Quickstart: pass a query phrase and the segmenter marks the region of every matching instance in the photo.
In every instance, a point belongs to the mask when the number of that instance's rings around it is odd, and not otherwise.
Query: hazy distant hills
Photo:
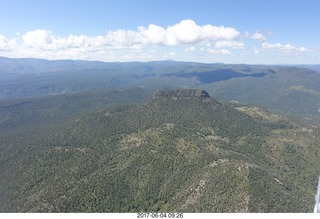
[[[144,103],[132,105],[110,105],[123,95],[123,101],[132,93],[139,94],[142,90],[124,90],[113,95],[105,93],[108,98],[90,113],[79,114],[65,123],[61,122],[53,126],[48,126],[51,122],[33,124],[30,129],[20,129],[16,126],[9,126],[22,111],[13,112],[14,106],[8,106],[12,112],[6,123],[10,132],[1,132],[0,177],[0,212],[7,212],[198,212],[312,212],[314,204],[314,198],[320,166],[319,129],[302,126],[282,116],[270,113],[256,107],[222,103],[209,96],[206,91],[186,89],[159,90]],[[39,98],[28,106],[46,105],[45,98]],[[69,99],[73,96],[60,95],[60,101]],[[70,105],[78,102],[70,99]],[[61,105],[56,108],[64,111]],[[46,114],[38,120],[44,119]]]
[[[131,88],[139,87],[147,90],[151,93],[160,88],[191,88],[206,89],[216,98],[227,101],[237,101],[241,103],[258,105],[277,112],[301,119],[307,123],[315,125],[319,124],[320,96],[320,73],[316,72],[318,65],[301,67],[287,66],[241,65],[231,65],[219,63],[210,64],[168,61],[150,62],[108,63],[104,62],[64,60],[52,61],[37,59],[12,59],[0,57],[0,99],[11,99],[75,93],[100,89]]]
[[[128,89],[117,89],[113,90],[109,89],[94,90],[90,91],[85,91],[73,94],[55,95],[43,97],[39,97],[20,99],[12,99],[0,101],[0,132],[10,132],[14,129],[20,128],[21,129],[29,129],[35,126],[44,125],[48,126],[63,123],[91,112],[97,111],[111,105],[118,104],[129,104],[145,102],[153,93],[148,90],[137,88],[130,88]]]
[[[316,121],[313,124],[317,125],[319,123],[320,97],[320,90],[319,86],[320,80],[320,74],[310,70],[292,67],[276,67],[274,73],[265,75],[264,77],[246,78],[239,78],[221,82],[210,85],[201,86],[208,90],[219,99],[228,100],[228,101],[233,100],[243,103],[263,106],[271,110],[289,115],[296,118],[301,118],[306,122]]]
[[[169,211],[198,212],[312,212],[319,170],[319,147],[320,79],[319,66],[285,66],[211,64],[172,61],[116,63],[63,60],[54,61],[35,59],[11,59],[0,56],[0,212],[110,212]],[[305,126],[290,119],[301,120]]]

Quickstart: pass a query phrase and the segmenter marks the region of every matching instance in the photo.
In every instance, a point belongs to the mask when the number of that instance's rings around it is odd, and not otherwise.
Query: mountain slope
[[[312,211],[318,170],[320,165],[317,161],[319,157],[319,130],[303,127],[283,117],[268,113],[260,109],[237,105],[233,106],[224,104],[213,99],[204,90],[160,90],[145,104],[129,106],[114,106],[73,121],[67,126],[61,127],[49,134],[35,133],[30,137],[21,136],[21,140],[7,138],[1,146],[16,151],[9,156],[2,156],[0,170],[0,191],[2,195],[0,199],[0,212],[137,212],[141,211],[188,212],[303,212]]]
[[[100,109],[104,109],[106,106],[116,104],[130,104],[143,102],[153,94],[148,90],[137,88],[130,88],[126,89],[105,89],[82,92],[71,94],[54,95],[47,97],[28,98],[8,100],[0,100],[0,112],[1,116],[0,121],[0,132],[9,131],[14,128],[29,129],[34,126],[44,125],[48,126],[51,124],[59,124],[74,119],[90,112],[98,111]]]
[[[211,64],[173,61],[112,63],[74,60],[57,60],[53,61],[37,59],[12,59],[0,57],[0,99],[11,99],[68,94],[103,89],[110,89],[139,87],[152,91],[162,88],[186,88],[205,89],[220,99],[226,101],[236,101],[246,104],[258,105],[278,113],[285,114],[293,118],[301,120],[308,124],[317,126],[319,122],[320,96],[320,90],[318,85],[320,81],[320,74],[316,71],[318,66],[274,66],[237,64],[239,65],[215,63]]]
[[[228,81],[218,82],[214,84],[202,86],[202,87],[215,94],[219,99],[231,101],[231,100],[235,100],[245,104],[252,104],[262,106],[275,112],[287,115],[313,125],[317,125],[319,121],[320,97],[320,92],[318,84],[320,83],[320,74],[312,70],[294,67],[274,67],[274,73],[265,75],[264,77],[236,78]]]

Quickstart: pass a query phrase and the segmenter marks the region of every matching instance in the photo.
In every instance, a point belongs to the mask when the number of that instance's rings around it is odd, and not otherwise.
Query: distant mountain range
[[[307,124],[318,125],[320,105],[320,77],[318,65],[308,66],[278,66],[256,65],[232,65],[220,63],[207,64],[201,63],[167,61],[151,62],[134,62],[122,63],[118,62],[108,63],[104,62],[64,60],[51,61],[38,59],[13,59],[0,57],[0,99],[4,100],[9,99],[25,98],[64,94],[71,94],[85,91],[102,90],[100,89],[133,88],[137,87],[148,90],[149,95],[159,88],[188,88],[205,89],[215,98],[225,101],[236,101],[240,103],[257,105],[278,113],[283,113],[293,118],[301,120]]]
[[[314,204],[314,198],[320,166],[320,126],[320,74],[318,65],[304,66],[232,65],[220,63],[211,64],[173,61],[114,63],[66,60],[14,59],[0,57],[0,212],[242,212],[312,212]]]
[[[131,104],[133,96],[142,96],[144,89],[125,89],[116,91],[53,96],[49,98],[36,98],[6,101],[7,105],[1,104],[1,112],[7,109],[5,116],[1,116],[0,127],[1,150],[0,159],[0,212],[313,212],[314,198],[320,166],[319,128],[303,126],[283,116],[271,113],[259,108],[235,103],[222,103],[213,98],[205,90],[185,89],[160,89],[140,104]],[[93,103],[92,109],[84,103]]]

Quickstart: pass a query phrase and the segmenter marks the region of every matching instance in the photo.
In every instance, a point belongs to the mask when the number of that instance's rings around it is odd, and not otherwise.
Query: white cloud
[[[207,38],[209,36],[205,34],[204,35],[204,31],[202,27],[197,25],[194,21],[190,20],[182,20],[181,22],[173,26],[169,26],[167,29],[163,30],[162,34],[163,38],[161,39],[160,44],[169,45],[190,44],[197,43]],[[150,41],[153,38],[149,38]],[[144,34],[143,31],[142,34]]]
[[[261,42],[267,41],[267,37],[262,34],[258,32],[255,33],[251,35],[250,34],[247,30],[245,33],[245,37],[249,39],[252,39],[257,40]]]
[[[28,32],[22,37],[24,45],[28,47],[42,49],[48,49],[52,46],[51,45],[53,38],[51,31],[39,29],[40,30],[30,31]]]
[[[218,54],[225,55],[229,55],[232,53],[228,50],[224,49],[215,50],[217,49],[208,49],[207,51],[212,54]]]
[[[241,42],[233,41],[217,41],[215,44],[215,48],[224,48],[229,47],[233,49],[243,49],[245,48],[245,44]]]
[[[162,27],[155,24],[151,24],[145,27],[141,26],[134,30],[127,30],[121,29],[107,32],[103,35],[90,36],[86,35],[76,35],[58,36],[49,30],[40,29],[17,34],[14,39],[8,39],[4,36],[0,35],[0,55],[11,57],[27,57],[51,59],[81,59],[111,61],[126,61],[135,60],[139,61],[158,60],[162,57],[180,59],[198,60],[213,56],[207,53],[219,55],[227,60],[228,55],[239,56],[242,54],[258,54],[265,50],[277,51],[279,54],[304,53],[312,50],[302,47],[295,47],[289,44],[288,45],[277,43],[273,44],[266,42],[267,38],[262,34],[257,32],[253,34],[246,32],[240,35],[239,31],[231,27],[208,25],[198,25],[193,20],[187,19],[170,26]],[[256,39],[261,43],[261,47],[257,47]],[[243,49],[240,51],[234,51],[239,49]]]
[[[7,50],[8,48],[8,42],[4,36],[0,35],[0,50]]]
[[[259,33],[255,33],[251,36],[249,37],[252,39],[254,39],[262,42],[267,40],[267,39],[263,34]]]
[[[240,33],[235,29],[230,27],[206,25],[202,26],[197,25],[193,20],[187,19],[189,20],[183,20],[179,23],[169,27],[165,28],[152,24],[147,27],[139,27],[138,31],[126,30],[109,31],[105,38],[108,45],[113,46],[125,46],[137,44],[148,45],[165,45],[170,46],[177,45],[190,44],[194,44],[208,40],[215,40],[219,39],[230,40],[238,37]]]
[[[255,47],[253,47],[253,50],[254,54],[259,54],[261,52],[259,48]]]
[[[89,47],[121,49],[140,49],[147,46],[154,45],[176,46],[177,45],[196,44],[202,42],[208,43],[211,40],[231,40],[239,36],[240,32],[235,29],[230,27],[207,25],[201,26],[196,24],[193,20],[188,19],[171,26],[164,28],[151,23],[148,27],[140,27],[136,30],[122,30],[110,31],[104,36],[99,35],[94,37],[83,35],[78,36],[74,35],[70,35],[66,37],[60,37],[56,36],[49,30],[40,29],[28,32],[20,37],[22,42],[21,47],[42,50],[57,50],[75,48],[89,48]],[[4,39],[0,39],[2,48]]]
[[[82,35],[71,35],[63,37],[54,35],[50,30],[39,29],[33,31],[29,31],[24,34],[17,34],[17,38],[8,41],[5,37],[0,35],[0,51],[7,51],[9,57],[29,57],[55,59],[82,58],[101,59],[101,54],[107,57],[108,51],[121,50],[126,50],[128,54],[135,51],[144,52],[144,49],[150,49],[150,47],[156,47],[163,46],[168,47],[184,45],[190,46],[185,51],[196,51],[196,44],[209,45],[217,40],[231,42],[241,34],[235,28],[220,26],[214,26],[210,24],[201,26],[197,24],[192,20],[186,19],[174,25],[166,27],[162,27],[154,24],[151,24],[146,27],[139,27],[135,30],[125,30],[121,29],[107,32],[105,35],[92,36]],[[221,54],[226,54],[226,50],[217,50]],[[234,43],[233,47],[241,47],[241,45]],[[171,52],[171,56],[176,53]],[[170,55],[170,52],[166,53]],[[130,56],[126,56],[128,59]]]
[[[185,48],[184,51],[189,52],[193,52],[197,50],[198,49],[194,46],[192,46]]]
[[[262,43],[261,45],[263,49],[267,49],[283,53],[289,54],[293,52],[308,52],[313,51],[304,47],[295,47],[290,44],[286,44],[286,45],[278,43],[272,44],[268,43],[264,42],[266,43]]]

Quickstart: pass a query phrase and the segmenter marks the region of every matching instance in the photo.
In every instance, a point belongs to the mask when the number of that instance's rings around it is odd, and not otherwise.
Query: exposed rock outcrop
[[[180,98],[210,98],[210,96],[207,91],[203,90],[191,89],[160,89],[162,90],[158,90],[153,96],[153,98],[171,98],[175,99]]]

